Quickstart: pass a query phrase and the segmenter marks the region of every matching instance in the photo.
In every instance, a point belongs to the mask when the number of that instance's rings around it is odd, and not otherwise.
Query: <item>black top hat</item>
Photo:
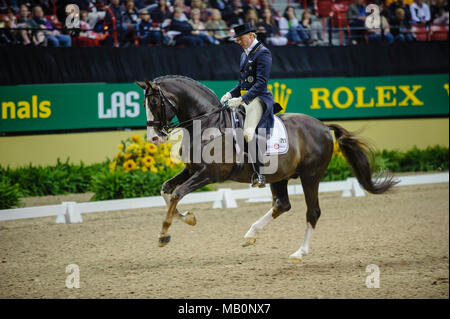
[[[234,27],[234,31],[235,33],[234,37],[238,37],[247,33],[253,32],[257,31],[252,27],[251,23],[247,23]]]

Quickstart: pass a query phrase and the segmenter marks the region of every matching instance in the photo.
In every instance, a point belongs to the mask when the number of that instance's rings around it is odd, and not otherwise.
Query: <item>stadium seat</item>
[[[332,12],[333,0],[317,0],[317,15],[321,17],[329,17]]]
[[[339,28],[339,33],[340,43],[343,44],[344,40],[344,30],[348,30],[348,26],[347,11],[348,5],[343,3],[336,3],[332,5],[333,15],[331,22],[332,23],[332,27],[337,28]]]
[[[447,26],[437,25],[432,25],[430,28],[430,40],[435,41],[447,41],[449,38],[449,29]]]
[[[429,39],[429,32],[426,27],[427,26],[419,25],[414,25],[412,28],[412,30],[416,37],[417,41],[428,41]]]

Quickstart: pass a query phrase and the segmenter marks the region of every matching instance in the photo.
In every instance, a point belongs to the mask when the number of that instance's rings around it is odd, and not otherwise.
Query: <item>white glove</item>
[[[241,97],[237,97],[239,98],[232,98],[228,100],[228,106],[232,108],[234,108],[242,104],[243,101]]]
[[[221,98],[220,102],[223,104],[227,101],[232,98],[231,94],[228,92]]]

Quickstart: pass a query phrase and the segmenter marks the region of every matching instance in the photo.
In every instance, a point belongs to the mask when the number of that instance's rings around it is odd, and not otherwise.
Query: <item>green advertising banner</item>
[[[434,75],[389,76],[385,77],[281,79],[271,80],[268,87],[277,102],[281,104],[285,112],[296,113],[304,113],[320,119],[394,118],[403,117],[449,116],[449,74]],[[65,84],[0,86],[0,133],[15,132],[134,127],[145,126],[146,118],[143,102],[143,91],[134,83],[114,84],[101,83]],[[206,86],[210,88],[220,97],[236,85],[236,81],[202,81]]]

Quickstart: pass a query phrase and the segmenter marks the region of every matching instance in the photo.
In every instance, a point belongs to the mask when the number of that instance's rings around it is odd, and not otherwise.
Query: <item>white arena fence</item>
[[[82,222],[82,214],[99,212],[125,210],[141,208],[162,207],[166,206],[165,202],[161,196],[154,196],[150,197],[79,203],[75,202],[64,202],[59,205],[54,205],[24,208],[0,210],[0,221],[55,216],[56,218],[56,223],[73,223]],[[216,191],[191,193],[187,195],[181,200],[179,204],[191,204],[209,202],[213,202],[213,208],[237,208],[237,200],[247,199],[250,202],[272,202],[271,189],[267,186],[263,188],[234,189],[226,188],[221,188]],[[333,192],[342,191],[342,197],[354,197],[365,196],[365,193],[356,178],[348,178],[347,180],[334,182],[321,182],[319,188],[319,192]],[[399,186],[415,185],[437,183],[449,183],[449,173],[443,173],[396,177],[400,180]],[[288,185],[288,191],[289,195],[303,194],[302,184]]]

